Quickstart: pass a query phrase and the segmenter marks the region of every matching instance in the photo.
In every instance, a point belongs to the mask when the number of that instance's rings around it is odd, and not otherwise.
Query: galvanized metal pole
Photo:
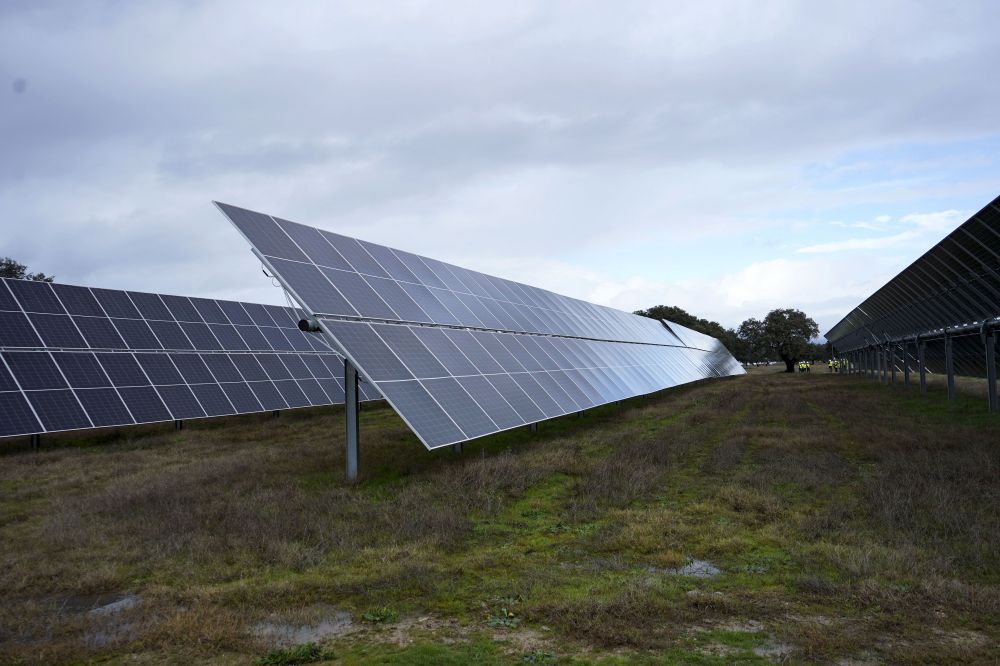
[[[909,385],[910,373],[908,357],[908,345],[905,339],[902,343],[902,351],[903,373],[904,381],[903,379],[904,387],[908,387]]]
[[[896,344],[890,344],[888,348],[891,382],[894,385],[896,382]]]
[[[926,365],[925,361],[926,343],[918,341],[917,343],[918,349],[918,364],[919,374],[920,394],[922,395],[926,394]]]
[[[887,353],[884,346],[880,346],[878,351],[880,372],[880,380],[882,384],[887,384]]]
[[[945,359],[947,379],[947,398],[950,402],[955,399],[954,366],[952,338],[946,334],[945,339]]]
[[[359,403],[358,376],[357,370],[350,361],[345,359],[345,388],[346,454],[346,476],[349,481],[355,481],[358,475],[359,457],[359,419],[358,415]]]
[[[40,434],[31,434],[30,439],[31,449],[34,451],[38,451],[40,448]]]
[[[537,422],[532,422],[534,423],[529,424],[529,431],[532,433],[537,433]]]
[[[986,364],[988,388],[988,396],[989,408],[991,413],[996,413],[998,409],[997,378],[996,365],[996,347],[997,337],[996,333],[993,333],[986,338]]]
[[[459,454],[463,453],[463,443],[459,442],[452,445],[452,449],[454,453]]]

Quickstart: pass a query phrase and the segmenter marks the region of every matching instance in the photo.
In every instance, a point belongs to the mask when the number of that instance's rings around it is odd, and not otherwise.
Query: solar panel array
[[[743,369],[717,340],[677,325],[631,314],[416,255],[225,204],[217,205],[244,235],[267,266],[366,378],[370,380],[429,449],[446,445],[708,377],[742,374]]]
[[[1000,196],[964,223],[854,309],[825,335],[842,354],[868,345],[931,336],[948,329],[993,322],[1000,316]],[[980,362],[980,370],[970,370],[979,375],[984,371]]]
[[[258,412],[343,403],[343,357],[332,351],[318,334],[300,332],[296,312],[286,307],[8,279],[0,280],[0,437]],[[362,386],[365,400],[380,398],[371,386]]]

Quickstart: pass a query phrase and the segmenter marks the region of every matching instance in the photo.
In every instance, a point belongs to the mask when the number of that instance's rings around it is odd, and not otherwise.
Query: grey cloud
[[[945,141],[1000,133],[1000,89],[989,84],[1000,49],[994,34],[996,4],[968,2],[947,9],[912,3],[727,3],[725,7],[658,3],[552,3],[513,6],[400,3],[387,10],[368,3],[249,4],[234,2],[164,4],[9,2],[0,11],[0,79],[31,81],[24,93],[0,95],[0,192],[5,216],[19,226],[2,232],[4,249],[71,278],[127,282],[132,286],[236,292],[250,279],[245,249],[208,205],[210,199],[228,200],[457,260],[481,260],[486,254],[562,254],[615,245],[630,236],[665,244],[695,234],[723,234],[735,224],[767,228],[779,213],[808,203],[819,209],[836,208],[843,194],[801,187],[809,165],[829,162],[848,152],[914,140]],[[919,182],[884,183],[855,195],[855,202],[918,198],[935,187]]]

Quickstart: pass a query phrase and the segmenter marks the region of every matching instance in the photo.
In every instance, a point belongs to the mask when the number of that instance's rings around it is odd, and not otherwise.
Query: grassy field
[[[996,663],[1000,634],[1000,418],[990,416],[975,391],[948,405],[937,382],[927,395],[826,372],[786,375],[763,369],[748,376],[696,385],[542,424],[533,436],[526,428],[466,445],[465,453],[426,453],[391,410],[366,408],[362,415],[362,479],[353,486],[343,482],[343,414],[334,409],[198,423],[180,433],[152,427],[88,440],[65,439],[37,454],[8,450],[0,462],[0,663],[246,663],[449,664]]]

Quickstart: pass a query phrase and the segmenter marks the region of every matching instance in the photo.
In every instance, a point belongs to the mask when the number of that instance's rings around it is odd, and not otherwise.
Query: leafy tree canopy
[[[48,276],[40,272],[36,273],[30,273],[27,266],[17,261],[10,257],[0,258],[0,278],[24,279],[37,281],[52,282],[55,276]]]
[[[773,310],[767,314],[763,321],[748,325],[747,330],[754,330],[757,336],[757,343],[761,348],[778,355],[786,364],[786,372],[794,372],[794,366],[801,359],[810,357],[814,352],[811,340],[819,335],[818,325],[802,311],[790,308]]]

